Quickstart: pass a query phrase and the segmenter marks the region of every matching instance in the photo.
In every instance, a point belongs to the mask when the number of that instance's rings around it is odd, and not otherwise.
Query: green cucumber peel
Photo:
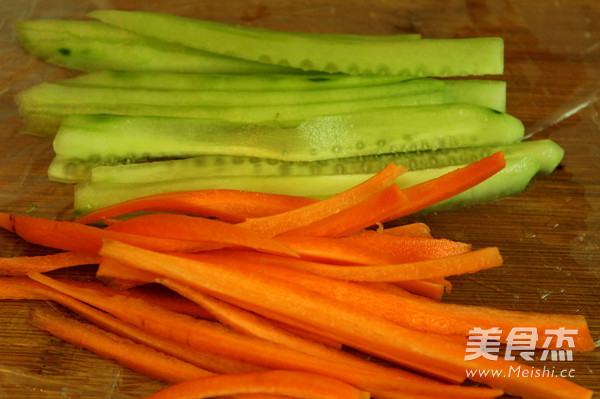
[[[298,34],[230,25],[151,12],[133,12],[113,10],[98,10],[90,13],[89,17],[147,36],[165,41],[224,55],[263,63],[331,73],[366,74],[382,74],[438,77],[495,74],[503,74],[503,40],[499,38],[437,39],[403,40],[398,41],[380,40],[337,41],[323,38],[318,34]]]
[[[296,69],[258,63],[215,54],[171,43],[167,43],[137,34],[109,25],[94,21],[56,20],[32,20],[19,22],[16,27],[19,38],[23,47],[35,56],[49,63],[71,69],[82,71],[118,70],[123,71],[165,71],[181,73],[223,73],[242,74],[265,73],[295,73]]]
[[[57,156],[84,160],[105,159],[111,161],[126,160],[130,162],[147,158],[181,158],[207,154],[268,158],[289,161],[313,161],[326,159],[387,153],[434,150],[438,149],[510,144],[521,141],[524,131],[522,123],[510,115],[482,107],[463,104],[446,104],[395,108],[384,108],[348,114],[315,117],[302,122],[298,127],[284,129],[276,127],[244,124],[233,124],[186,118],[130,117],[106,115],[72,115],[67,117],[61,126],[54,140],[54,149]]]
[[[197,178],[144,183],[79,183],[75,188],[74,207],[76,216],[80,216],[94,210],[138,197],[168,192],[224,188],[323,198],[328,197],[360,183],[373,174],[350,174],[344,175],[298,176],[209,176]],[[427,210],[441,210],[472,206],[515,194],[524,190],[531,179],[539,170],[540,162],[529,156],[508,158],[505,168],[476,187],[445,201]],[[402,189],[426,180],[437,177],[454,169],[459,166],[410,171],[400,176],[396,182]]]

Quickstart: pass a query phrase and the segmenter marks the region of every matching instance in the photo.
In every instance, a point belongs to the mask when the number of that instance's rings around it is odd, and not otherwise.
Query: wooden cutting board
[[[504,309],[581,314],[587,316],[594,339],[600,340],[600,180],[598,176],[600,169],[600,9],[594,0],[542,1],[378,1],[187,1],[49,0],[0,3],[0,197],[0,210],[66,220],[72,218],[72,187],[48,182],[45,171],[52,157],[51,140],[19,135],[19,119],[12,97],[26,87],[76,74],[38,61],[20,49],[11,25],[17,20],[44,18],[83,18],[86,12],[99,8],[149,10],[257,27],[306,32],[335,32],[368,34],[419,33],[426,37],[448,38],[452,37],[501,36],[505,39],[506,53],[504,80],[508,81],[508,112],[522,120],[531,139],[551,138],[567,151],[560,167],[551,176],[537,176],[523,194],[475,208],[408,218],[397,223],[423,221],[431,227],[433,235],[472,243],[474,247],[499,246],[506,262],[503,267],[453,279],[454,289],[444,300],[448,302],[493,306]],[[55,306],[44,302],[4,302],[0,304],[0,398],[136,398],[160,389],[164,385],[46,335],[28,323],[33,308]],[[575,353],[573,361],[545,363],[557,371],[570,370],[573,381],[600,392],[600,356],[596,353]],[[24,243],[10,234],[0,230],[0,256],[47,254],[47,250]],[[83,268],[68,273],[85,278],[90,271]]]

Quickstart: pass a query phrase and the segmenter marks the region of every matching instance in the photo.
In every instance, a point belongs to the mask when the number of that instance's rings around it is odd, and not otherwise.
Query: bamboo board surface
[[[505,74],[500,78],[508,81],[508,112],[522,120],[531,139],[551,138],[567,151],[559,169],[549,176],[536,176],[524,194],[463,211],[408,218],[402,222],[421,220],[430,226],[434,235],[472,243],[474,247],[499,246],[506,262],[504,267],[454,279],[454,291],[445,297],[447,302],[488,305],[506,309],[573,313],[586,315],[594,338],[600,341],[600,101],[600,9],[593,0],[547,1],[389,1],[282,1],[172,1],[66,0],[44,1],[23,0],[0,2],[0,210],[66,220],[72,218],[72,187],[48,182],[45,171],[53,155],[50,140],[17,134],[20,124],[13,98],[16,93],[35,84],[75,75],[76,73],[42,63],[21,50],[11,25],[17,20],[44,18],[83,18],[86,12],[99,8],[131,9],[170,12],[185,16],[258,27],[305,32],[333,32],[363,34],[417,33],[435,38],[497,36],[505,38]],[[0,306],[0,398],[138,398],[165,385],[46,335],[29,324],[30,310],[53,305],[40,302],[2,302]],[[574,381],[600,393],[600,354],[596,353],[575,353],[573,362],[548,364],[558,370],[571,368]],[[8,232],[0,231],[0,256],[47,254],[47,250],[24,243]],[[87,269],[71,272],[86,275]]]

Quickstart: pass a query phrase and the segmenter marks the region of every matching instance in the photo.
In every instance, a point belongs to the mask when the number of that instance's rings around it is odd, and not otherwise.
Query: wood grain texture
[[[529,136],[554,140],[566,149],[565,159],[555,174],[536,177],[526,192],[510,198],[467,210],[406,218],[398,223],[420,220],[430,225],[433,235],[472,243],[475,248],[491,245],[500,246],[506,266],[454,279],[454,289],[445,301],[511,309],[584,314],[588,319],[594,339],[600,340],[600,146],[600,9],[595,0],[519,1],[452,0],[443,2],[430,0],[326,1],[290,0],[170,1],[66,0],[45,1],[23,0],[0,3],[0,170],[0,210],[61,219],[72,218],[72,187],[48,182],[45,171],[53,155],[50,140],[18,135],[19,121],[13,98],[17,92],[38,83],[74,75],[74,73],[39,62],[19,47],[11,25],[17,20],[36,18],[83,18],[85,13],[97,8],[139,9],[174,13],[185,16],[274,29],[308,32],[337,32],[367,34],[420,33],[426,37],[502,36],[506,44],[505,75],[497,78],[508,81],[508,112],[524,121]],[[59,341],[29,325],[28,318],[33,309],[54,304],[33,302],[1,302],[0,307],[0,398],[136,398],[161,388],[162,383],[153,381],[75,347]],[[600,356],[597,352],[574,355],[574,362],[550,364],[558,369],[575,368],[574,381],[600,393]],[[24,243],[10,234],[0,230],[0,256],[28,255],[47,253],[45,249]],[[69,272],[86,279],[89,270],[82,268]]]

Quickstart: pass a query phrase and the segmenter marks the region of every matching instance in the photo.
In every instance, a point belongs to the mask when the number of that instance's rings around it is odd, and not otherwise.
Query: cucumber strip
[[[100,87],[83,87],[63,85],[58,83],[43,83],[19,93],[17,99],[20,109],[35,112],[50,106],[64,108],[67,114],[78,108],[103,109],[125,108],[130,104],[145,106],[174,106],[239,107],[259,105],[288,105],[376,99],[391,97],[407,96],[429,92],[447,90],[444,82],[435,79],[421,78],[380,85],[370,85],[354,87],[328,88],[315,90],[238,91],[233,96],[231,91],[205,90],[157,90],[126,88]]]
[[[297,176],[272,176],[268,177],[244,176],[215,177],[211,176],[193,179],[181,179],[157,182],[143,183],[83,183],[75,186],[74,209],[77,217],[94,210],[138,197],[174,191],[197,190],[225,188],[324,198],[349,188],[367,179],[373,174],[350,174],[347,175]],[[508,158],[505,168],[484,182],[483,189],[475,187],[464,193],[436,206],[435,210],[452,209],[458,207],[472,206],[503,197],[515,194],[524,190],[531,179],[539,171],[539,161],[528,156]],[[396,183],[402,188],[439,176],[459,166],[450,166],[443,168],[427,169],[419,171],[410,171],[401,176]]]
[[[505,81],[477,79],[464,79],[456,80],[448,79],[443,81],[445,82],[450,92],[454,102],[461,103],[475,104],[480,105],[506,113],[506,99],[507,85]]]
[[[85,160],[104,159],[111,161],[126,160],[131,162],[137,159],[175,157],[180,158],[206,154],[269,158],[290,161],[313,161],[325,159],[396,152],[419,151],[487,145],[502,145],[521,141],[524,133],[523,124],[512,116],[482,107],[463,104],[435,105],[379,109],[356,113],[310,118],[295,128],[284,128],[244,124],[221,123],[189,118],[129,117],[109,115],[72,115],[67,117],[61,126],[54,140],[54,150],[58,156]]]
[[[314,116],[333,114],[341,114],[380,108],[399,107],[434,104],[445,104],[451,101],[449,93],[443,90],[405,96],[389,97],[355,101],[345,101],[298,105],[257,105],[244,107],[226,106],[221,107],[175,106],[128,104],[116,105],[98,104],[93,107],[89,107],[84,104],[67,110],[64,106],[56,105],[48,105],[40,109],[32,111],[22,104],[19,111],[25,125],[22,132],[41,136],[55,135],[65,115],[70,114],[103,114],[193,118],[224,121],[238,123],[260,124],[275,125],[281,127],[292,127],[297,126],[303,121]]]
[[[179,179],[197,178],[205,176],[308,176],[375,173],[391,163],[407,166],[411,170],[418,170],[463,165],[480,159],[502,150],[506,159],[510,158],[528,156],[535,159],[540,163],[540,173],[549,174],[558,166],[564,156],[564,150],[552,140],[544,140],[526,141],[505,146],[475,147],[445,150],[377,155],[335,159],[313,162],[288,162],[262,158],[234,157],[211,155],[182,159],[107,166],[99,166],[74,159],[54,158],[49,169],[56,169],[55,173],[70,177],[68,182],[81,182],[88,180],[95,182],[134,183],[164,181],[172,179],[174,175]]]
[[[281,73],[294,73],[294,69],[232,58],[157,40],[140,35],[109,25],[93,21],[53,20],[32,20],[19,22],[16,27],[22,46],[32,54],[49,63],[71,69],[83,71],[95,71],[108,69],[126,71],[166,71],[184,73],[224,73],[243,74],[280,72]]]
[[[310,90],[315,90],[327,88],[341,88],[390,84],[413,78],[400,76],[323,74],[319,73],[311,74],[258,74],[254,75],[192,74],[122,72],[117,71],[101,71],[63,80],[57,83],[64,85],[84,87],[108,87],[138,89],[167,90],[209,90],[228,91],[236,94],[240,91]],[[474,79],[462,79],[458,80],[443,80],[455,102],[472,104],[485,106],[502,112],[506,111],[506,82],[494,80]]]
[[[235,92],[244,91],[312,90],[381,85],[401,82],[413,78],[400,76],[353,76],[349,75],[317,73],[289,74],[266,74],[244,75],[220,74],[186,74],[162,72],[138,72],[100,71],[62,80],[58,84],[83,87],[105,87],[134,89],[169,90],[209,90]]]
[[[213,22],[191,19],[172,15],[147,12],[133,12],[113,10],[96,10],[87,15],[102,21],[144,35],[166,41],[219,54],[265,63],[333,73],[364,74],[383,74],[421,76],[454,76],[496,74],[503,74],[503,42],[502,38],[428,39],[392,41],[384,40],[352,41],[344,42],[325,39],[318,34],[297,35],[292,33],[229,25]]]

